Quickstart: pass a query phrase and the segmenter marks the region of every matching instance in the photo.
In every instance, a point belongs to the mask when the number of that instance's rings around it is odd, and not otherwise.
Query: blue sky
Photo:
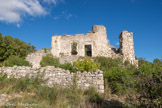
[[[135,54],[138,57],[145,57],[147,60],[152,61],[156,58],[162,58],[162,0],[0,0],[0,32],[4,35],[10,35],[14,37],[18,38],[26,42],[30,42],[39,49],[42,48],[51,48],[51,41],[52,35],[58,35],[73,34],[71,35],[82,33],[86,34],[89,31],[91,31],[92,25],[103,25],[107,28],[108,40],[111,42],[109,43],[118,49],[119,33],[124,30],[128,30],[129,32],[133,32],[134,36]]]

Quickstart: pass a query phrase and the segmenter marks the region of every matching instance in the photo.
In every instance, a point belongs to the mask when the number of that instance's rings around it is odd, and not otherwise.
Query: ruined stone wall
[[[83,34],[78,34],[74,36],[69,36],[69,35],[64,37],[62,36],[53,36],[52,39],[52,49],[51,53],[55,56],[60,57],[62,54],[66,56],[71,56],[71,52],[72,48],[71,47],[73,42],[75,42],[78,44],[77,47],[77,52],[78,52],[77,56],[85,56],[85,45],[91,45],[92,49],[92,57],[101,56],[114,58],[118,58],[119,56],[123,56],[125,62],[125,60],[131,61],[129,62],[133,64],[134,64],[137,66],[138,66],[138,62],[135,58],[134,48],[133,39],[133,33],[130,33],[126,31],[123,31],[120,35],[120,46],[118,50],[113,46],[108,43],[106,29],[104,26],[100,25],[94,25],[92,28],[92,32],[85,35]]]
[[[60,60],[60,64],[70,63],[74,64],[72,63],[78,60],[80,60],[80,56],[68,56],[64,55],[66,56],[62,56],[58,59]]]
[[[43,59],[41,58],[47,54],[51,53],[51,50],[47,50],[41,49],[43,50],[39,50],[35,52],[28,55],[27,54],[26,60],[30,62],[28,63],[31,63],[33,68],[39,68],[40,66],[40,61]]]
[[[86,35],[82,34],[78,34],[74,36],[67,36],[63,37],[59,36],[53,36],[52,39],[52,54],[55,56],[59,57],[63,54],[64,55],[69,55],[70,57],[71,53],[72,47],[71,47],[73,42],[76,42],[77,44],[77,50],[78,54],[76,55],[81,56],[85,56],[85,50],[84,46],[87,44],[91,44],[92,46],[93,42],[93,37],[92,37],[93,35],[86,34],[88,35]],[[94,52],[93,50],[92,52]]]
[[[120,46],[119,51],[123,56],[124,61],[127,60],[131,62],[129,63],[136,64],[134,65],[138,66],[138,62],[135,58],[134,46],[133,37],[133,33],[132,32],[124,31],[122,32],[121,32],[119,36],[120,42]]]
[[[116,57],[119,55],[117,54],[111,49],[111,45],[109,43],[107,39],[107,32],[105,27],[101,25],[94,25],[92,28],[92,30],[95,36],[94,44],[95,52],[94,57],[99,56],[112,57]]]
[[[92,49],[92,57],[100,56],[104,56],[109,57],[115,56],[117,55],[111,48],[108,42],[107,37],[106,28],[104,26],[96,25],[92,27],[92,33],[87,33],[86,35],[82,34],[78,34],[74,36],[64,36],[66,37],[60,36],[53,36],[52,39],[52,49],[51,53],[55,56],[59,57],[62,55],[60,54],[67,55],[71,56],[71,52],[72,48],[71,47],[73,42],[76,42],[77,44],[77,48],[78,56],[85,56],[85,45],[91,45]]]
[[[5,73],[7,73],[8,77],[14,74],[15,78],[19,78],[23,77],[28,74],[29,76],[30,77],[37,74],[38,72],[43,73],[41,72],[45,71],[45,75],[44,77],[45,79],[49,78],[49,80],[47,82],[48,85],[51,86],[55,84],[58,85],[65,87],[70,87],[70,85],[74,83],[74,73],[70,73],[70,71],[59,68],[56,68],[52,66],[44,67],[43,67],[39,69],[38,68],[26,67],[23,66],[19,67],[15,66],[17,67],[2,67],[0,68],[0,72],[3,71]],[[89,72],[77,72],[76,79],[79,88],[86,89],[91,86],[96,87],[98,91],[103,93],[104,91],[104,87],[103,72],[100,70],[95,70],[97,71]]]

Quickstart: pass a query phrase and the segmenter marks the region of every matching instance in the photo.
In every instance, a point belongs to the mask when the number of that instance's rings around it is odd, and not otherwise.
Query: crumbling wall
[[[41,50],[39,50],[35,52],[28,55],[27,54],[26,60],[30,62],[28,63],[31,63],[33,68],[39,68],[40,66],[40,61],[43,59],[41,58],[47,54],[51,53],[51,50],[47,50],[43,49]]]
[[[111,57],[115,55],[115,56],[117,55],[111,48],[108,42],[107,37],[106,28],[104,26],[98,25],[94,25],[92,28],[92,32],[90,33],[85,34],[87,35],[82,34],[78,34],[74,36],[72,36],[68,35],[64,37],[62,36],[53,36],[52,39],[52,49],[51,53],[55,56],[59,57],[63,54],[64,55],[72,55],[71,52],[72,48],[71,47],[73,42],[76,42],[77,44],[77,56],[85,56],[85,45],[91,45],[92,49],[92,57],[101,56]]]
[[[90,87],[91,86],[95,87],[99,92],[104,93],[104,87],[103,72],[101,70],[97,70],[92,72],[82,72],[78,71],[75,78],[74,73],[70,73],[70,71],[69,70],[65,70],[60,68],[56,68],[52,66],[44,67],[43,67],[39,69],[30,67],[18,66],[20,67],[14,66],[16,67],[2,67],[0,68],[0,72],[2,71],[8,75],[9,78],[12,75],[14,75],[16,79],[17,78],[26,77],[24,76],[28,74],[30,78],[31,77],[35,75],[39,72],[41,73],[45,71],[45,73],[44,78],[47,79],[48,77],[47,85],[51,86],[55,85],[59,85],[65,87],[70,87],[72,83],[73,85],[74,83],[74,79],[76,78],[77,83],[78,87],[83,88],[81,89],[86,89]]]
[[[72,43],[72,42],[76,42],[78,46],[77,47],[77,56],[85,56],[85,45],[91,45],[92,49],[92,57],[101,56],[114,58],[118,58],[120,54],[121,55],[122,55],[124,59],[124,61],[126,60],[130,61],[130,63],[134,64],[137,66],[138,66],[138,62],[135,58],[134,50],[133,37],[133,33],[130,33],[126,31],[123,31],[120,35],[120,46],[117,52],[116,50],[117,49],[108,43],[106,29],[104,26],[100,25],[94,25],[92,28],[92,32],[85,35],[83,34],[78,34],[74,36],[69,36],[69,35],[64,37],[60,36],[53,36],[52,39],[52,49],[51,53],[55,56],[60,57],[62,56],[60,55],[71,56],[71,52],[72,48],[71,49]]]
[[[134,65],[138,66],[138,60],[135,59],[134,45],[133,38],[133,33],[132,32],[124,31],[120,33],[119,37],[120,41],[120,44],[119,51],[121,55],[122,53],[124,61],[127,60],[132,64],[136,64]]]

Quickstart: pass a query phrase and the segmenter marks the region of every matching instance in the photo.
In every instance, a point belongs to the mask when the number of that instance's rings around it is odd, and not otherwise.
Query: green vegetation
[[[50,54],[48,54],[42,58],[41,63],[41,67],[48,66],[53,66],[57,67],[74,72],[74,85],[71,85],[71,87],[65,88],[58,86],[49,87],[42,84],[46,83],[47,79],[42,79],[44,74],[39,74],[35,77],[29,78],[28,75],[26,77],[17,79],[13,76],[7,77],[7,75],[2,72],[0,74],[0,94],[4,93],[12,95],[13,94],[22,92],[22,97],[18,98],[11,99],[10,102],[14,102],[33,103],[40,105],[41,108],[48,107],[64,108],[68,107],[72,108],[81,107],[108,107],[104,105],[105,101],[109,102],[111,101],[107,101],[110,97],[114,95],[126,97],[124,103],[114,102],[115,107],[117,106],[121,108],[162,108],[162,92],[161,94],[162,86],[162,59],[155,59],[152,63],[147,61],[143,58],[138,58],[139,64],[139,68],[132,65],[127,61],[123,62],[122,58],[117,58],[115,59],[103,57],[98,57],[92,58],[86,57],[73,63],[60,64],[59,59]],[[22,66],[30,66],[29,62],[25,61],[25,56],[31,52],[35,51],[35,47],[20,40],[16,38],[9,36],[2,36],[0,33],[0,66],[15,66],[13,65]],[[98,93],[97,90],[92,87],[84,91],[78,88],[77,87],[77,81],[76,77],[77,77],[76,71],[93,71],[97,69],[101,69],[104,73],[105,93],[103,94]],[[73,43],[72,45],[72,49],[73,54],[77,54],[76,53],[77,44]],[[46,53],[48,49],[44,49]]]
[[[100,68],[100,64],[98,63],[96,63],[92,60],[88,58],[84,58],[83,60],[79,60],[73,63],[74,64],[69,63],[61,64],[60,65],[59,58],[55,57],[51,54],[47,54],[47,55],[43,57],[41,61],[41,65],[42,67],[49,66],[53,66],[58,67],[63,69],[68,70],[71,72],[75,72],[74,73],[78,71],[83,71],[81,72],[85,71],[89,72],[87,71],[93,71]]]
[[[100,64],[96,62],[96,64],[93,60],[86,58],[84,60],[80,61],[79,60],[75,62],[74,61],[74,65],[78,70],[83,72],[84,71],[88,71],[86,72],[93,71],[100,68]]]
[[[98,93],[93,87],[93,89],[91,88],[88,90],[84,91],[75,87],[72,87],[76,85],[71,85],[71,87],[65,88],[58,86],[49,87],[45,85],[41,85],[47,82],[46,78],[44,81],[43,76],[43,74],[39,74],[36,76],[29,79],[29,77],[28,76],[18,79],[17,79],[13,77],[7,78],[7,75],[1,72],[0,75],[0,93],[6,93],[10,95],[20,93],[21,97],[14,98],[9,101],[9,103],[21,103],[19,102],[26,103],[33,103],[39,105],[34,107],[47,108],[68,108],[66,107],[75,108],[79,106],[82,107],[92,106],[91,104],[99,102],[102,102],[103,98],[104,98],[102,94]],[[90,102],[93,101],[93,103]]]
[[[141,108],[156,108],[161,107],[162,99],[161,100],[162,94],[161,95],[162,83],[162,59],[155,59],[153,63],[151,63],[142,58],[139,58],[139,68],[135,67],[128,62],[122,63],[122,61],[120,58],[116,59],[114,59],[103,57],[98,57],[94,58],[95,61],[100,63],[101,65],[100,69],[103,70],[104,74],[105,86],[106,95],[110,90],[112,94],[120,95],[118,96],[123,95],[127,96],[127,100],[125,103],[125,107]]]
[[[24,57],[31,52],[35,51],[35,47],[30,45],[30,43],[28,43],[28,44],[16,38],[14,38],[10,36],[2,36],[0,33],[0,61],[2,61],[6,60],[9,56],[13,55],[21,57]]]
[[[42,57],[41,64],[42,67],[49,66],[53,66],[58,67],[60,65],[59,58],[53,57],[53,55],[51,54],[47,54],[47,55]]]
[[[68,70],[71,72],[75,72],[73,73],[77,72],[76,66],[75,68],[71,63],[66,63],[64,64],[60,64],[59,67],[63,69]]]
[[[99,62],[101,65],[100,69],[104,72],[105,87],[108,89],[111,89],[111,93],[119,94],[123,94],[126,93],[129,87],[129,85],[131,85],[132,84],[134,80],[132,76],[133,72],[132,73],[131,69],[127,69],[131,66],[130,64],[125,62],[126,63],[123,63],[121,58],[115,59],[103,57],[98,57],[94,58],[94,60],[95,62]]]
[[[3,62],[5,61],[5,66],[8,65],[6,66],[15,65],[24,65],[22,64],[28,65],[28,63],[26,63],[24,59],[26,56],[28,54],[34,51],[35,51],[35,47],[33,45],[32,47],[30,43],[26,43],[16,38],[14,38],[10,36],[2,36],[1,32],[0,34],[0,66],[3,66],[4,64]],[[9,56],[14,56],[15,60],[24,62],[22,63],[14,64],[12,64],[17,62],[13,62],[10,64],[8,64],[9,61],[10,63],[11,57]],[[10,60],[8,60],[9,58]],[[20,58],[22,59],[19,59]]]
[[[13,77],[7,78],[7,75],[0,73],[0,93],[14,94],[15,93],[23,92],[23,98],[17,98],[13,99],[9,102],[18,102],[20,101],[28,103],[35,103],[40,105],[43,107],[54,107],[58,108],[71,107],[94,107],[98,106],[103,107],[107,107],[108,104],[105,104],[105,100],[109,99],[112,96],[117,94],[118,98],[122,97],[126,97],[124,103],[120,103],[119,101],[106,101],[114,107],[127,108],[160,108],[162,102],[161,98],[162,96],[161,92],[162,86],[162,69],[161,62],[162,64],[162,59],[155,59],[153,63],[151,63],[142,58],[139,59],[139,68],[132,65],[127,61],[123,63],[121,58],[113,59],[104,57],[88,58],[81,58],[84,60],[74,62],[73,65],[71,63],[61,64],[59,63],[59,59],[54,57],[51,55],[46,55],[42,60],[45,64],[44,66],[50,65],[62,68],[66,70],[70,70],[72,72],[76,72],[77,70],[84,71],[92,71],[98,69],[103,70],[104,74],[105,89],[105,93],[103,94],[98,93],[92,86],[87,90],[84,91],[77,88],[76,73],[74,80],[74,85],[68,88],[64,88],[56,86],[50,88],[50,87],[41,84],[46,82],[42,80],[40,75],[31,79],[29,79],[27,75],[25,78],[16,79]],[[34,94],[31,97],[28,93]]]
[[[74,42],[72,44],[72,49],[71,54],[73,55],[77,55],[77,44],[78,43]]]
[[[17,66],[31,66],[29,62],[25,60],[24,59],[17,56],[13,56],[15,55],[11,56],[7,59],[7,60],[3,62],[3,65],[6,66],[12,67],[16,65]]]

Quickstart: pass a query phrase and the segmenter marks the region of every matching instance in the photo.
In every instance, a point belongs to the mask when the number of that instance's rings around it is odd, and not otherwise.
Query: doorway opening
[[[92,46],[90,45],[85,45],[85,56],[92,56]]]

